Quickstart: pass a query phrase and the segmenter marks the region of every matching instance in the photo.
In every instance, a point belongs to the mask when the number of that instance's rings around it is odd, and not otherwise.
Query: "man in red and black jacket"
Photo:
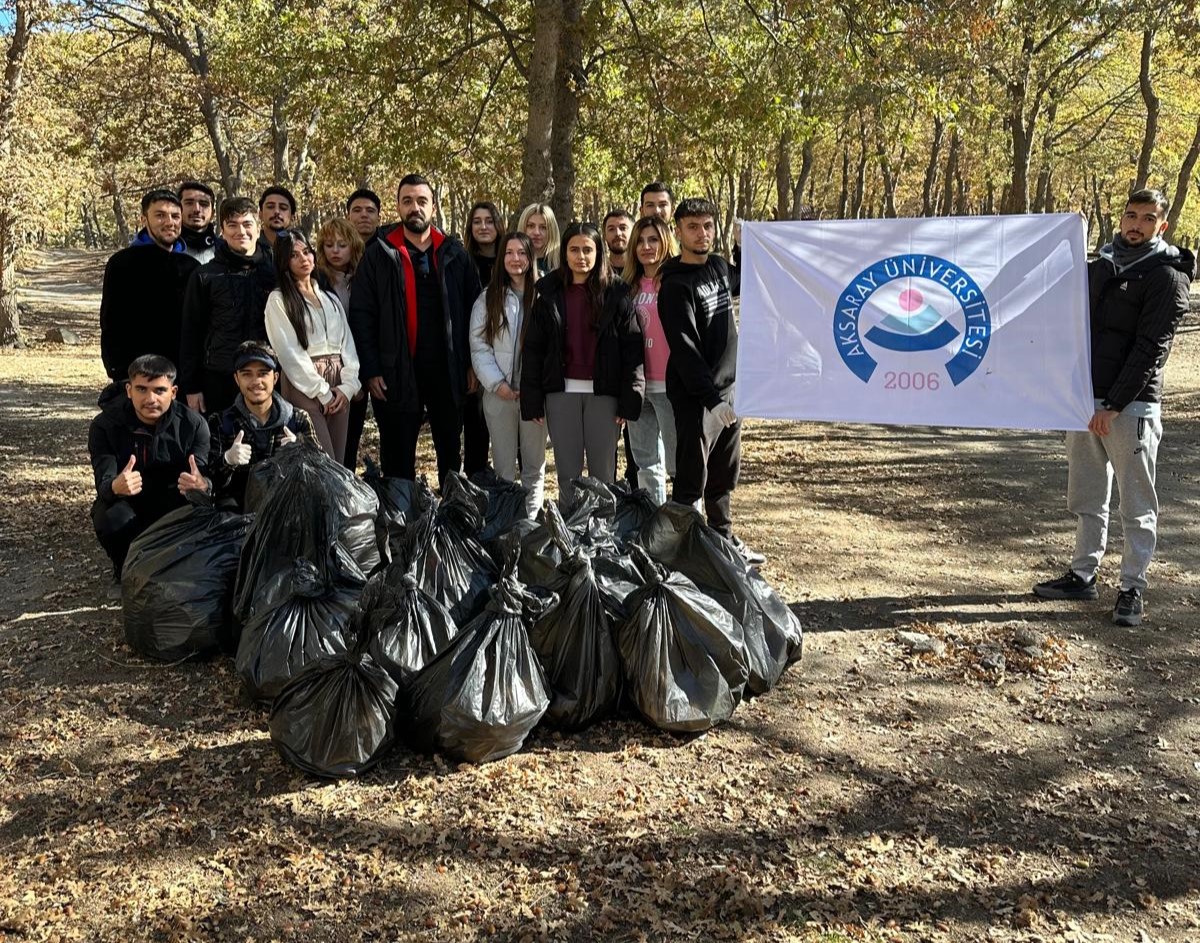
[[[414,479],[416,446],[424,416],[428,415],[437,459],[439,483],[450,470],[461,470],[462,411],[470,378],[469,325],[471,308],[481,289],[476,269],[460,241],[431,225],[437,206],[429,180],[412,173],[401,180],[398,189],[399,224],[381,229],[378,238],[369,244],[353,280],[349,319],[379,430],[381,467],[386,476]]]

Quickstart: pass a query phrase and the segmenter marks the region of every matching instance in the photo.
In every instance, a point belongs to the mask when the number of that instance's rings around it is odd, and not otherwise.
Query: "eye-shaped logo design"
[[[833,323],[835,339],[840,354],[847,367],[866,384],[878,365],[864,341],[877,348],[905,355],[944,349],[962,337],[955,354],[944,366],[955,387],[975,371],[987,352],[991,331],[990,311],[982,290],[973,279],[954,264],[936,256],[915,254],[884,258],[863,271],[840,293]],[[860,334],[860,320],[870,300],[872,312],[884,311],[883,317]],[[907,286],[896,295],[885,292],[872,301],[877,290],[897,279],[907,279]],[[915,285],[922,281],[933,283],[924,292]]]

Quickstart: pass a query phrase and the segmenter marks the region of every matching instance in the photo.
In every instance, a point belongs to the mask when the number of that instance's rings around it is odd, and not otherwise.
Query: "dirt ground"
[[[478,768],[400,750],[361,782],[320,785],[291,770],[272,749],[263,714],[243,704],[230,659],[168,667],[143,661],[124,645],[120,609],[106,598],[106,563],[90,529],[86,431],[103,378],[97,347],[99,255],[53,252],[36,257],[25,274],[29,349],[0,355],[0,941],[784,940],[791,941],[1200,941],[1200,674],[1200,545],[1200,332],[1182,334],[1172,358],[1160,468],[1161,530],[1145,625],[1133,631],[1110,624],[1116,558],[1105,564],[1100,604],[1044,603],[1027,594],[1033,581],[1062,571],[1071,546],[1064,453],[1059,435],[749,422],[735,516],[745,539],[771,557],[763,572],[795,607],[807,630],[804,658],[770,694],[743,705],[731,722],[697,739],[677,739],[625,718],[570,737],[537,731],[519,755]],[[908,654],[897,631],[919,630],[945,641],[943,654]],[[78,331],[80,347],[38,341],[52,325]]]

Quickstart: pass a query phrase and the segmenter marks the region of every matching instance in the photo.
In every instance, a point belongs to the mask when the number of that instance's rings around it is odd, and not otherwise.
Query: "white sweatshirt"
[[[277,355],[283,374],[300,393],[326,406],[335,398],[330,385],[319,375],[312,363],[314,357],[338,354],[342,359],[341,383],[338,387],[348,400],[360,391],[359,363],[353,339],[344,310],[335,295],[317,288],[320,307],[307,303],[307,318],[308,348],[302,347],[286,312],[281,292],[277,289],[269,295],[265,310],[265,322],[268,339]]]

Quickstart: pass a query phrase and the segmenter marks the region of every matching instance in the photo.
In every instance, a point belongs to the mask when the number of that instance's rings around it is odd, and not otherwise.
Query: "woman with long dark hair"
[[[504,231],[501,221],[501,215],[495,204],[489,201],[478,201],[472,205],[468,214],[464,245],[478,271],[481,285],[485,288],[490,284],[493,268],[498,260],[498,252],[501,236]]]
[[[527,511],[531,519],[542,506],[544,489],[546,434],[544,425],[522,419],[519,400],[521,395],[521,342],[533,303],[535,291],[534,249],[528,237],[522,233],[509,233],[499,241],[500,249],[491,280],[474,304],[471,317],[470,340],[472,365],[483,392],[483,412],[491,438],[494,467],[498,476],[511,481],[516,481],[519,453],[521,470],[520,481],[528,491]]]
[[[634,225],[630,237],[623,277],[630,286],[636,313],[643,336],[645,353],[644,370],[646,387],[640,418],[628,424],[630,448],[638,469],[638,485],[649,492],[658,505],[665,503],[667,476],[674,477],[676,441],[674,413],[666,394],[665,378],[669,349],[658,314],[658,273],[662,263],[679,252],[669,225],[657,216],[640,218]]]
[[[347,431],[349,402],[360,390],[358,358],[344,309],[334,292],[321,289],[314,277],[315,254],[306,236],[297,228],[279,233],[274,250],[277,287],[268,298],[265,311],[266,333],[277,354],[282,373],[281,392],[285,399],[308,412],[313,421],[318,440],[327,453],[339,463],[343,461]]]
[[[643,393],[643,341],[628,285],[611,274],[598,228],[589,223],[573,223],[563,234],[560,247],[561,267],[540,280],[523,348],[520,404],[523,419],[547,424],[555,455],[560,503],[571,502],[573,481],[587,468],[589,476],[611,483],[615,480],[616,446],[622,423],[639,418]]]

